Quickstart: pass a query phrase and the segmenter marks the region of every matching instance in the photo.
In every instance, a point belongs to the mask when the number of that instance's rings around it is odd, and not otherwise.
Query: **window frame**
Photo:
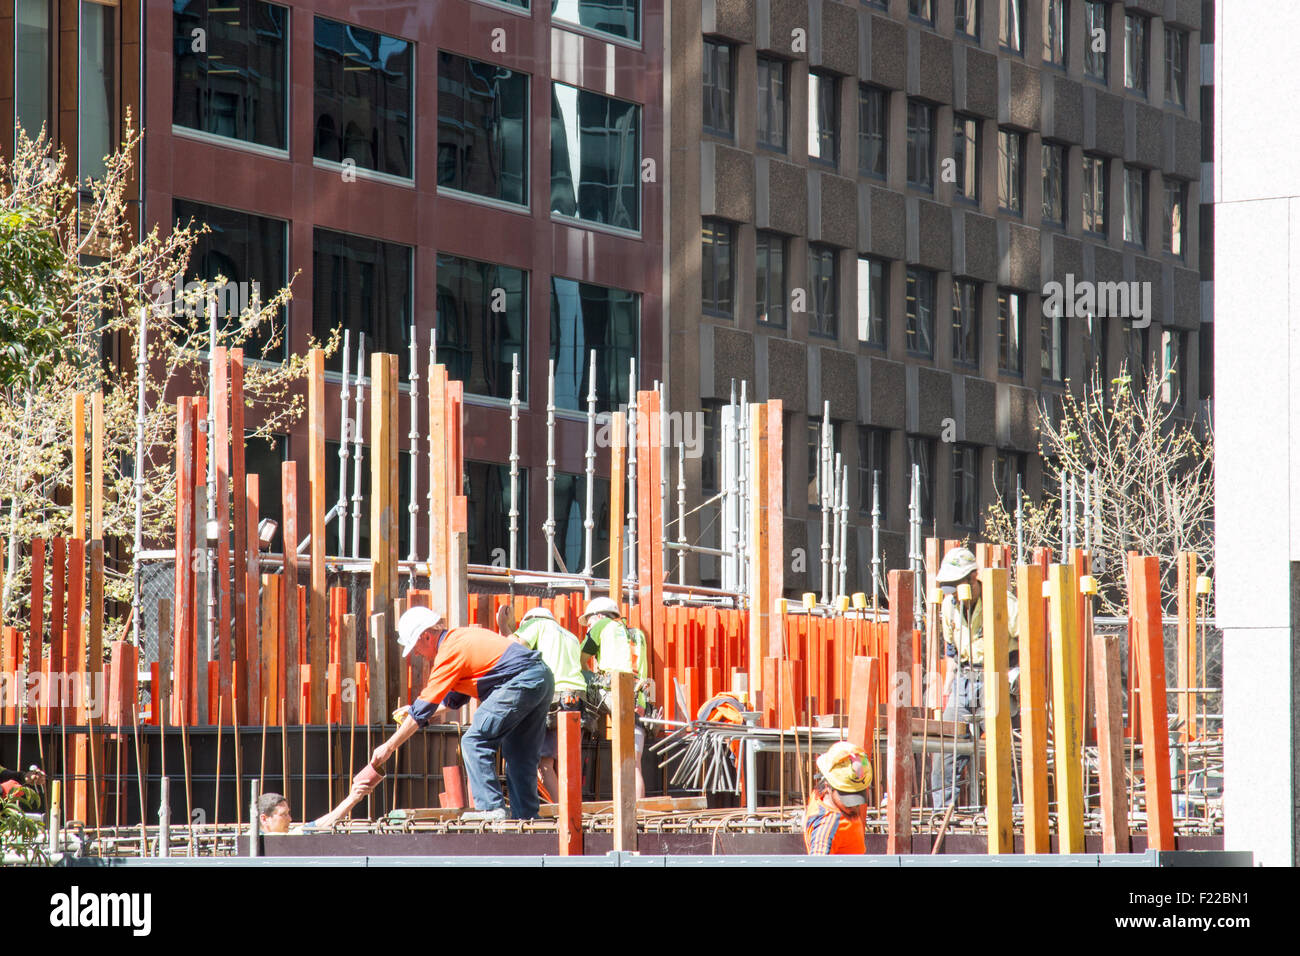
[[[1048,226],[1064,229],[1068,226],[1068,164],[1069,148],[1068,144],[1044,139],[1041,144],[1043,184],[1041,222]],[[1057,181],[1055,193],[1060,209],[1059,218],[1049,214],[1048,201],[1049,192],[1048,185],[1050,174],[1054,169]],[[1048,156],[1060,158],[1058,162],[1049,163]]]
[[[889,463],[890,429],[869,425],[858,425],[858,514],[871,515],[873,510],[872,476],[879,473],[879,516],[882,522],[886,520],[887,514]],[[869,453],[864,455],[864,445]]]
[[[953,276],[952,326],[952,360],[955,366],[978,369],[980,363],[982,283],[977,280],[959,276]],[[965,307],[966,303],[970,305],[969,312]]]
[[[1024,0],[998,0],[999,16],[998,49],[1023,57],[1025,44]],[[1011,24],[1014,19],[1014,32]]]
[[[789,68],[788,61],[765,55],[758,55],[757,60],[756,83],[758,100],[756,124],[756,142],[759,147],[783,154],[787,154],[789,149],[789,115],[790,111]],[[773,65],[778,68],[780,91],[779,95],[781,128],[779,144],[771,142],[771,136],[764,137],[764,116],[770,117],[771,111],[769,107],[772,102],[770,77]],[[762,81],[765,65],[769,79],[767,87],[768,93],[766,100],[763,99],[764,87]]]
[[[1068,73],[1069,59],[1070,19],[1069,0],[1041,0],[1043,12],[1043,53],[1042,62],[1047,66]],[[1053,27],[1059,25],[1059,45],[1052,45]],[[1059,15],[1054,20],[1052,16],[1053,11],[1059,11]],[[1056,57],[1059,49],[1059,59]]]
[[[823,70],[809,69],[808,112],[809,122],[808,163],[838,170],[840,151],[839,117],[840,113],[840,76]],[[828,92],[830,101],[829,109],[832,122],[824,129],[821,122],[826,105],[825,96]],[[831,154],[829,158],[823,155],[823,145],[828,141]],[[817,145],[817,150],[814,154],[814,141]]]
[[[1164,99],[1165,105],[1186,111],[1187,107],[1187,87],[1190,38],[1187,31],[1166,25],[1164,29],[1165,55],[1165,68]],[[1170,96],[1171,92],[1176,93],[1175,97]],[[1171,58],[1171,51],[1176,54]]]
[[[703,132],[707,135],[734,141],[736,134],[736,47],[722,39],[706,36],[703,42],[702,93],[703,100],[702,121]],[[723,127],[710,125],[711,107],[716,101],[721,101],[721,107],[726,114],[727,126]],[[717,78],[717,58],[725,53],[726,86],[721,90],[711,83]],[[713,51],[712,63],[709,52]]]
[[[889,90],[872,84],[858,83],[859,122],[858,143],[858,175],[884,181],[888,178],[888,162]],[[868,151],[864,147],[864,141],[876,141],[880,141],[877,156],[880,171],[864,167],[864,159]],[[869,104],[873,99],[877,99],[879,106],[879,119],[878,130],[874,132],[866,132],[864,120],[876,112]]]
[[[437,120],[438,151],[436,177],[438,191],[459,198],[477,202],[484,202],[516,210],[526,210],[531,208],[531,184],[532,162],[531,147],[532,107],[532,75],[488,61],[480,61],[451,51],[439,49],[436,54],[439,68],[439,82],[436,106]],[[458,185],[441,183],[442,174],[441,153],[443,144],[442,135],[442,92],[441,83],[444,58],[462,61],[467,71],[477,67],[485,67],[509,73],[523,80],[523,168],[521,173],[522,201],[516,201],[464,188],[465,183]],[[498,177],[498,186],[507,182],[503,171]]]
[[[1187,181],[1165,176],[1163,183],[1163,194],[1162,251],[1166,255],[1185,261],[1187,257],[1187,240],[1189,232],[1187,225],[1188,211],[1189,185]],[[1179,226],[1177,233],[1179,249],[1175,251],[1172,245],[1175,233],[1170,201],[1171,190],[1175,192],[1178,200],[1177,206],[1180,211]]]
[[[890,264],[889,260],[878,257],[858,254],[857,259],[857,292],[858,344],[886,350],[888,343],[888,319]],[[870,282],[872,270],[878,267],[880,279],[878,284],[880,307],[877,314],[863,315],[864,295],[863,274],[865,264],[868,282]],[[870,285],[868,285],[866,298],[868,309],[870,305]],[[864,321],[868,332],[867,338],[863,338]],[[872,334],[878,326],[879,336]]]
[[[1125,91],[1149,98],[1150,80],[1149,48],[1150,40],[1150,18],[1125,10],[1125,33],[1124,52],[1125,66],[1124,85]],[[1133,43],[1135,31],[1140,33],[1137,44]],[[1136,80],[1141,85],[1133,85],[1132,80]],[[1138,59],[1135,63],[1135,54]]]
[[[914,98],[908,98],[906,124],[907,151],[906,156],[906,182],[908,187],[930,193],[934,193],[937,145],[935,141],[935,122],[937,111],[934,105],[926,101]],[[925,161],[926,180],[922,181],[913,179],[913,173],[918,171],[921,160]],[[924,129],[918,123],[914,123],[914,109],[918,120],[922,115],[928,118],[928,122]],[[921,157],[921,138],[924,132],[927,156]]]
[[[954,35],[978,42],[981,38],[982,0],[954,0]]]
[[[1086,35],[1084,39],[1084,76],[1104,86],[1109,86],[1110,49],[1109,4],[1104,0],[1084,0],[1084,25]],[[1100,52],[1092,50],[1095,40],[1094,31],[1099,28],[1096,17],[1100,12],[1100,28],[1103,32],[1103,48]],[[1100,72],[1096,72],[1093,68],[1097,61],[1100,57]]]
[[[935,354],[935,312],[937,305],[937,272],[918,266],[909,266],[907,270],[905,300],[905,328],[904,335],[905,349],[908,355],[934,360]],[[923,314],[921,309],[923,280],[928,293],[928,323],[922,323]],[[918,344],[924,335],[928,348],[922,348]]]
[[[954,443],[952,447],[951,466],[952,515],[954,528],[972,532],[977,531],[981,515],[980,460],[981,446],[969,443]],[[963,506],[959,515],[959,506]]]
[[[1108,238],[1110,221],[1109,191],[1110,157],[1084,152],[1080,158],[1084,168],[1081,195],[1081,228],[1084,233]],[[1094,228],[1100,222],[1101,229]],[[1100,213],[1097,208],[1100,203]]]
[[[838,260],[840,250],[833,246],[809,242],[808,247],[808,335],[819,338],[837,339],[839,331],[838,315],[839,293],[839,279]],[[819,269],[826,261],[830,263],[829,284],[820,286],[825,277]],[[828,293],[824,298],[819,294],[820,288],[828,289]]]
[[[1024,363],[1025,339],[1027,319],[1026,315],[1027,297],[1025,293],[1019,290],[1008,288],[999,288],[997,292],[998,312],[998,368],[999,374],[1021,378],[1024,376]],[[1013,310],[1015,314],[1015,339],[1014,344],[1007,332]],[[1014,348],[1014,366],[1009,360]],[[1015,302],[1015,309],[1010,308]],[[1004,305],[1006,313],[1004,317]]]
[[[759,277],[765,276],[765,292],[763,296],[756,295],[756,324],[761,327],[785,329],[788,325],[788,293],[787,270],[789,259],[789,239],[782,234],[769,230],[756,230],[755,257],[755,270],[756,290]],[[781,319],[779,323],[762,318],[758,311],[764,304],[769,307],[765,315],[771,315],[771,292],[772,282],[771,253],[774,242],[780,250],[781,265],[780,270],[780,295],[779,299]],[[766,253],[766,263],[760,267],[759,262],[760,253]]]
[[[1020,218],[1024,218],[1025,176],[1025,153],[1027,146],[1027,134],[1014,128],[999,127],[998,136],[998,207],[1000,211]],[[1009,144],[1014,144],[1014,150],[1006,148]],[[1004,195],[1004,184],[1007,190]]]
[[[1148,172],[1145,168],[1124,164],[1124,204],[1122,229],[1124,245],[1142,249],[1147,247],[1148,231],[1148,212],[1149,190]],[[1139,216],[1133,217],[1133,190],[1135,185],[1140,194],[1140,199],[1137,210]]]
[[[1044,307],[1040,313],[1040,365],[1041,381],[1045,384],[1064,386],[1068,377],[1069,371],[1068,365],[1069,323],[1063,309],[1054,314]]]
[[[982,133],[982,124],[979,117],[970,114],[953,112],[953,158],[958,162],[957,177],[954,183],[954,199],[976,206],[980,203],[981,166],[980,161]],[[967,180],[970,180],[971,190],[967,192]],[[966,135],[973,129],[973,136]],[[957,143],[961,143],[960,150]]]
[[[736,303],[736,245],[737,231],[735,223],[716,217],[702,217],[701,234],[702,245],[701,254],[701,309],[703,314],[730,319],[734,318]],[[725,251],[725,261],[726,277],[720,276],[717,268],[720,251]],[[721,292],[724,280],[729,294],[728,303],[724,308]],[[709,275],[713,278],[711,289],[702,288]],[[713,270],[706,270],[705,264],[712,258]]]

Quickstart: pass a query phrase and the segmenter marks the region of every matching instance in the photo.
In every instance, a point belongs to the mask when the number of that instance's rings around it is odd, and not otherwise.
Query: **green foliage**
[[[23,205],[16,208],[0,209],[0,387],[37,387],[51,376],[56,365],[70,357],[62,308],[72,285],[59,237],[33,206]]]
[[[0,862],[11,855],[20,857],[28,864],[48,864],[45,850],[46,828],[44,821],[25,812],[18,797],[0,796]]]

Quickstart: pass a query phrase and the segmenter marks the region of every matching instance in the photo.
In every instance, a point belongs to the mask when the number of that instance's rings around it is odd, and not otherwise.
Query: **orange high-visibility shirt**
[[[828,800],[824,801],[814,794],[807,804],[804,825],[804,837],[806,852],[812,855],[845,854],[865,854],[865,835],[861,819],[844,815]]]

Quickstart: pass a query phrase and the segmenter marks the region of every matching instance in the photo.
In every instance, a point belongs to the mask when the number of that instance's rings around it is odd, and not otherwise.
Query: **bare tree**
[[[1160,557],[1167,606],[1175,600],[1176,558],[1179,551],[1197,551],[1206,574],[1213,573],[1213,433],[1207,420],[1201,429],[1177,418],[1172,401],[1174,369],[1158,373],[1149,368],[1143,387],[1136,390],[1126,367],[1105,389],[1095,371],[1080,397],[1066,392],[1058,422],[1039,412],[1039,450],[1044,462],[1044,494],[1041,503],[1023,495],[1021,531],[1026,546],[1060,549],[1062,510],[1058,492],[1062,475],[1073,477],[1080,503],[1076,510],[1078,547],[1084,543],[1083,487],[1086,475],[1091,501],[1090,538],[1103,615],[1126,615],[1125,564],[1127,551]],[[1016,544],[1016,515],[999,501],[985,514],[984,533],[991,542]]]
[[[58,348],[31,359],[47,361],[41,375],[15,376],[0,386],[0,535],[6,546],[2,601],[5,624],[18,624],[25,618],[30,568],[21,546],[32,538],[71,534],[73,525],[70,507],[73,394],[104,392],[104,536],[122,541],[129,551],[134,533],[134,487],[139,326],[144,312],[146,347],[143,489],[145,542],[169,541],[175,521],[175,479],[172,465],[177,395],[204,395],[208,389],[209,306],[225,286],[225,277],[185,284],[180,302],[171,296],[205,225],[179,223],[164,237],[156,228],[137,239],[126,198],[141,137],[127,116],[125,137],[100,180],[75,183],[65,177],[65,155],[52,151],[44,134],[33,143],[20,132],[13,162],[0,161],[0,218],[21,210],[20,227],[35,237],[54,238],[59,259],[50,270],[60,278],[46,287],[33,323],[57,321],[61,339]],[[245,403],[259,412],[257,436],[282,431],[301,414],[304,402],[293,386],[306,372],[305,357],[292,355],[283,361],[248,362]],[[217,345],[252,348],[251,359],[280,346],[290,290],[287,286],[264,301],[253,300],[216,332]],[[130,601],[131,575],[109,572],[106,588],[110,599]],[[33,336],[34,349],[45,340]]]

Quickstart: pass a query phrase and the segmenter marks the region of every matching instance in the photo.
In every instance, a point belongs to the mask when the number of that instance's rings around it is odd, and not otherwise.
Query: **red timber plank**
[[[342,638],[343,618],[347,611],[347,590],[342,587],[330,588],[329,639],[328,657],[329,671],[327,686],[329,705],[328,721],[333,722],[341,721],[342,713],[340,695],[341,689],[340,682],[342,655]]]
[[[234,439],[230,442],[233,542],[233,588],[234,640],[232,665],[235,696],[239,702],[241,723],[248,724],[258,722],[260,715],[260,694],[248,683],[256,668],[257,650],[250,650],[250,640],[256,637],[256,598],[249,602],[250,585],[257,585],[259,574],[249,570],[250,537],[252,541],[251,555],[256,559],[256,522],[250,524],[244,442],[244,403],[243,392],[244,358],[242,349],[231,349],[229,353],[229,382],[230,432]],[[255,610],[249,612],[250,602]]]
[[[800,662],[787,659],[780,662],[779,687],[779,728],[788,729],[798,724],[802,703],[797,694],[799,674],[797,668]]]
[[[18,723],[18,706],[20,679],[21,635],[17,627],[5,626],[0,634],[0,685],[5,691],[0,697],[0,723],[11,725]]]
[[[1021,668],[1021,751],[1024,821],[1024,853],[1050,853],[1048,786],[1049,767],[1047,753],[1049,682],[1049,653],[1044,625],[1043,572],[1038,564],[1017,566],[1018,640]]]
[[[44,624],[43,619],[44,605],[45,553],[45,540],[37,538],[32,541],[30,584],[30,625],[27,652],[27,671],[31,674],[39,673],[42,657]],[[28,709],[27,718],[28,722],[36,722],[38,718],[38,709],[31,705]]]
[[[560,856],[583,855],[581,733],[580,715],[573,711],[562,711],[558,714],[557,733],[559,793],[557,798],[559,805],[559,852]]]
[[[923,635],[921,631],[913,629],[911,642],[912,658],[911,682],[912,706],[917,708],[924,706],[924,689],[925,683]]]
[[[765,574],[767,582],[767,608],[771,609],[773,600],[784,594],[784,572],[786,561],[784,550],[784,468],[783,445],[783,403],[779,400],[769,400],[766,404],[766,415],[759,421],[765,431],[765,442],[763,449],[766,465],[766,509],[763,517],[766,525]],[[781,639],[783,626],[776,615],[769,615],[767,635],[771,652],[775,653]]]
[[[295,461],[282,462],[282,512],[283,516],[282,535],[284,559],[281,610],[281,633],[284,644],[283,667],[284,673],[285,709],[284,722],[296,725],[300,720],[300,676],[298,594],[298,560],[297,551],[298,539],[297,516],[298,510],[297,465]]]
[[[853,660],[852,673],[849,695],[847,740],[870,752],[875,728],[878,703],[879,659],[867,656],[855,656]]]
[[[259,598],[261,577],[257,527],[259,522],[260,500],[259,475],[253,474],[244,477],[241,483],[245,491],[242,495],[245,535],[243,560],[236,565],[242,567],[243,586],[237,593],[237,602],[242,595],[242,606],[237,603],[238,625],[236,635],[236,657],[242,677],[240,699],[244,704],[244,724],[260,723],[262,719],[262,699],[266,691],[263,683],[262,630],[259,624],[261,605]],[[234,451],[236,462],[243,462],[243,444],[241,440]],[[236,524],[237,542],[240,525]]]
[[[1094,698],[1098,703],[1097,711],[1098,773],[1101,802],[1103,853],[1127,853],[1130,849],[1127,794],[1125,776],[1122,728],[1123,692],[1120,665],[1121,648],[1119,635],[1100,634],[1093,637],[1093,667]]]
[[[703,704],[702,691],[699,668],[690,666],[685,669],[685,687],[689,710],[688,719],[694,719]]]
[[[771,728],[777,727],[777,707],[780,688],[780,659],[773,657],[763,657],[761,663],[761,668],[763,676],[761,695],[764,726]]]
[[[893,570],[888,573],[889,605],[891,609],[889,628],[890,662],[887,709],[888,731],[888,784],[889,800],[887,816],[888,829],[886,853],[911,853],[912,835],[911,812],[914,788],[913,775],[911,712],[906,704],[910,699],[910,693],[905,693],[907,678],[904,670],[901,684],[898,664],[912,660],[912,629],[906,611],[913,607],[913,579],[911,573]]]
[[[163,598],[157,602],[158,656],[156,680],[151,688],[155,723],[164,727],[169,723],[174,723],[173,717],[176,698],[174,675],[175,630],[172,603],[169,599]]]
[[[137,682],[138,652],[135,646],[126,641],[114,641],[111,646],[111,679],[109,683],[106,720],[110,724],[119,726],[132,723],[132,710],[137,699]]]
[[[285,692],[282,666],[281,591],[282,575],[262,575],[261,584],[261,640],[259,717],[265,709],[264,720],[268,723],[280,723]]]
[[[196,557],[196,531],[194,523],[196,461],[195,456],[195,436],[197,423],[194,398],[182,397],[177,402],[176,474],[177,488],[177,510],[175,540],[176,555],[173,603],[173,657],[174,681],[170,721],[174,726],[191,723],[191,703],[193,696],[193,672],[194,652],[191,646],[189,622],[194,618],[194,561]]]
[[[200,594],[197,589],[197,575],[193,575],[194,601],[189,630],[193,654],[194,691],[190,706],[192,723],[215,723],[215,705],[208,693],[208,682],[203,679],[210,652],[205,635],[200,635],[197,628],[199,601],[206,603],[206,594]],[[207,434],[199,425],[207,420],[208,402],[206,396],[200,395],[194,399],[196,423],[194,431],[195,449],[194,525],[196,555],[207,555],[204,530],[206,526],[206,477],[209,452]]]
[[[104,594],[105,579],[104,555],[104,543],[102,539],[95,539],[88,542],[87,556],[89,564],[90,583],[89,604],[88,669],[90,674],[97,674],[103,672],[103,634],[105,603]]]
[[[721,668],[717,667],[710,667],[706,669],[705,688],[705,693],[706,699],[712,699],[718,695],[725,692],[728,688],[723,685],[723,672]]]
[[[429,472],[431,479],[430,521],[432,538],[435,543],[431,557],[430,589],[439,608],[445,611],[448,599],[449,491],[447,484],[448,466],[447,462],[448,432],[446,393],[447,375],[445,366],[435,364],[429,366]]]
[[[654,468],[659,456],[653,453],[651,422],[652,410],[657,399],[656,392],[639,390],[636,395],[636,449],[638,470],[636,488],[637,530],[636,547],[639,627],[647,633],[651,659],[650,672],[657,684],[665,687],[665,693],[671,695],[672,691],[664,676],[664,634],[653,632],[653,622],[648,610],[655,599],[655,580],[653,554],[660,544],[653,520],[651,501],[658,496],[658,482]]]
[[[311,666],[311,722],[317,724],[327,722],[326,672],[328,659],[326,571],[326,528],[325,517],[327,510],[325,472],[325,406],[324,351],[318,348],[308,352],[308,466],[310,498],[310,533],[311,537],[309,626],[307,659]]]
[[[1130,559],[1131,607],[1135,623],[1138,649],[1138,666],[1142,691],[1139,702],[1144,750],[1143,768],[1148,826],[1148,849],[1164,851],[1175,850],[1172,814],[1172,803],[1168,740],[1168,728],[1159,562],[1153,555]]]
[[[217,609],[216,631],[218,643],[217,658],[219,679],[216,696],[211,699],[220,701],[221,713],[228,719],[232,713],[233,669],[231,639],[232,609],[231,601],[230,500],[230,381],[228,352],[223,346],[213,350],[212,409],[214,432],[210,439],[214,463],[217,531],[215,582]]]
[[[74,706],[70,709],[75,723],[84,725],[86,713],[84,704],[86,665],[86,637],[82,624],[82,618],[85,608],[85,541],[78,538],[69,540],[68,555],[68,592],[66,608],[66,631],[67,639],[64,663],[66,672],[76,677]]]

